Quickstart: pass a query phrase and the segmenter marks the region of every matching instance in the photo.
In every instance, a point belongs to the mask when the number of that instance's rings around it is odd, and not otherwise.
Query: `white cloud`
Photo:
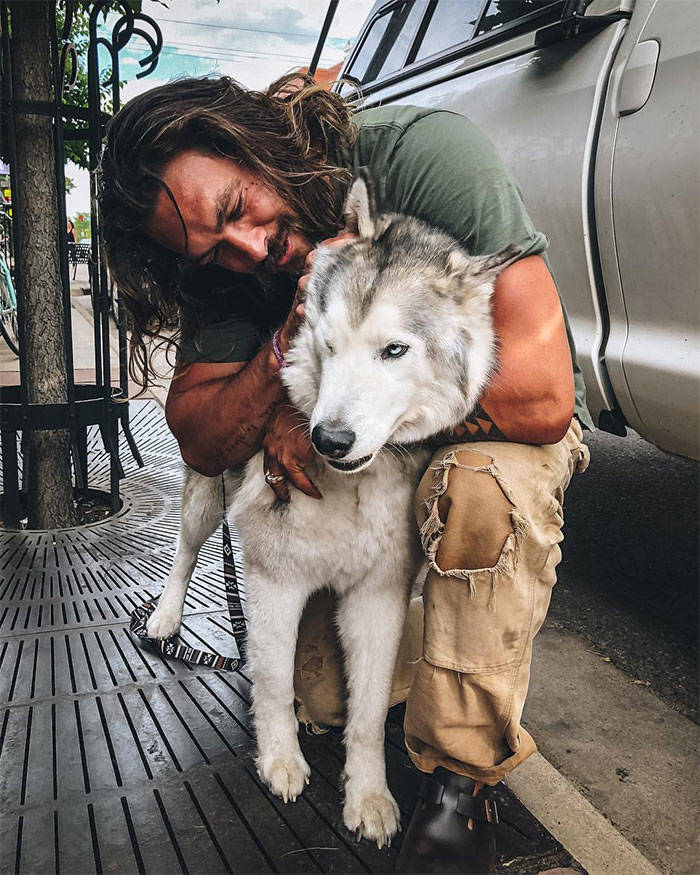
[[[158,67],[151,76],[135,81],[136,61],[145,51],[145,44],[135,37],[122,53],[121,76],[129,82],[124,92],[125,99],[170,79],[189,75],[228,74],[248,87],[261,89],[285,72],[309,65],[328,6],[324,0],[259,0],[255,5],[237,0],[170,0],[167,8],[153,0],[147,0],[142,11],[157,21],[162,31],[164,43]],[[341,0],[337,10],[321,60],[321,66],[331,66],[342,60],[346,47],[355,36],[373,4],[372,0]]]

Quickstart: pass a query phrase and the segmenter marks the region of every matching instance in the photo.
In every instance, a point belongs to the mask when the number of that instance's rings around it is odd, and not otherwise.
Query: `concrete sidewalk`
[[[670,873],[697,873],[700,869],[697,822],[698,802],[698,726],[665,704],[640,681],[624,673],[592,649],[589,641],[547,623],[534,642],[532,677],[523,723],[536,739],[540,751],[510,776],[507,783],[532,813],[591,874],[634,875],[657,870]]]

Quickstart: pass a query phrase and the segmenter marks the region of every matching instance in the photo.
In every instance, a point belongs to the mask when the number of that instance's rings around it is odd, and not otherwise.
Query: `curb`
[[[535,753],[508,776],[506,783],[516,796],[531,813],[591,875],[620,875],[627,872],[636,875],[659,875],[660,871],[615,829],[613,825],[553,766],[540,753]]]

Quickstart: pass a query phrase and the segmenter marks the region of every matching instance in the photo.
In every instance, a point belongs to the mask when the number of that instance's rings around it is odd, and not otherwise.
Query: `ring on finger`
[[[280,475],[274,475],[269,471],[265,471],[265,479],[267,483],[271,485],[284,481],[284,476]]]

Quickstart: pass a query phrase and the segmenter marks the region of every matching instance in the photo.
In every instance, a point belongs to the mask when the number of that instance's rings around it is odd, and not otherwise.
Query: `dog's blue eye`
[[[381,355],[382,359],[395,358],[403,356],[407,351],[409,347],[405,344],[399,342],[388,344],[383,350]]]

